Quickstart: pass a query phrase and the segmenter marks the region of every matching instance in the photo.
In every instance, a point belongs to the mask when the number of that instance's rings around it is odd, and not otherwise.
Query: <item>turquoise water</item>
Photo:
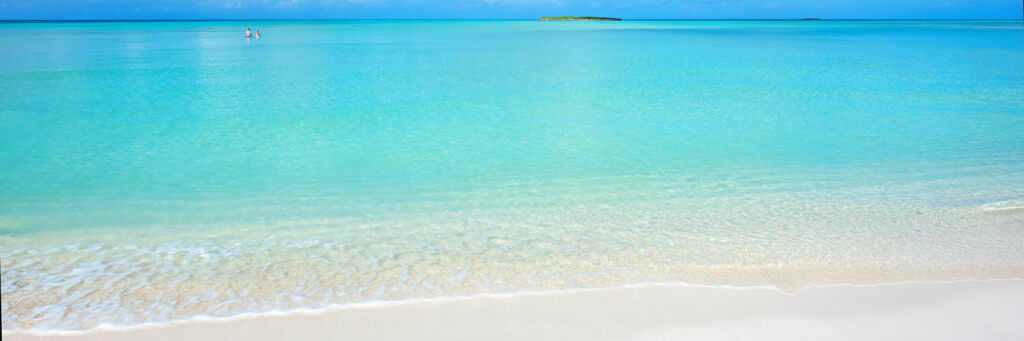
[[[61,331],[327,306],[357,302],[674,281],[711,284],[770,284],[788,290],[820,284],[1024,276],[1024,24],[998,21],[883,22],[663,21],[585,22],[485,21],[0,23],[0,207],[0,257],[2,261],[2,322],[4,330]],[[245,27],[261,30],[262,39],[245,40]]]

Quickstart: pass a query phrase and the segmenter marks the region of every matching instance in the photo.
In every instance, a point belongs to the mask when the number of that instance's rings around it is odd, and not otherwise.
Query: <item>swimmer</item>
[[[255,34],[255,38],[258,39],[259,39],[261,35],[259,30],[256,30]]]
[[[248,27],[245,33],[246,34],[246,38],[251,38],[252,34],[250,27],[249,29]]]

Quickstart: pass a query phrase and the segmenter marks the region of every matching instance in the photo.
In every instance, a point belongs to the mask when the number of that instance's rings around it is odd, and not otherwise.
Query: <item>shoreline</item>
[[[934,321],[935,315],[980,314],[979,309],[991,314],[1007,309],[1017,316],[1024,313],[1024,307],[1000,307],[1024,300],[1024,279],[1017,277],[1012,279],[962,280],[939,282],[906,282],[866,285],[841,284],[814,286],[792,293],[767,285],[750,286],[706,285],[671,282],[640,283],[611,287],[518,292],[386,301],[369,301],[315,309],[301,309],[242,314],[226,317],[203,317],[122,327],[103,326],[83,331],[3,331],[3,337],[10,340],[179,339],[187,332],[188,338],[275,339],[301,334],[313,338],[377,338],[375,332],[399,333],[390,338],[419,339],[424,335],[409,330],[429,327],[420,320],[437,320],[442,325],[450,325],[438,339],[497,337],[510,339],[542,337],[528,332],[543,327],[565,330],[561,338],[586,339],[606,335],[600,332],[587,337],[588,320],[619,321],[605,327],[623,332],[620,337],[634,337],[662,327],[679,330],[661,336],[698,335],[690,332],[718,329],[714,325],[753,323],[743,316],[752,314],[770,319],[782,319],[797,325],[816,325],[821,311],[841,316],[869,312],[867,319],[888,320],[893,312],[905,312],[897,318],[927,325],[948,321]],[[1008,328],[1017,337],[1024,336],[1024,329],[995,322],[995,329]],[[928,309],[907,313],[922,305],[944,305],[949,306],[938,310]],[[679,316],[698,319],[711,325],[683,323],[689,319],[675,320]],[[488,334],[496,325],[515,326],[514,331],[506,330]],[[631,314],[636,320],[623,320],[623,311],[636,311]],[[362,326],[366,329],[336,328],[331,326]],[[850,318],[831,322],[849,324]],[[563,312],[550,316],[554,307]],[[902,332],[926,332],[911,328]],[[657,327],[650,325],[651,321],[660,321]],[[749,330],[760,335],[764,330]],[[965,331],[975,327],[964,326]]]
[[[1019,21],[636,21],[628,19],[616,24],[544,24],[528,21],[129,22],[0,24],[0,42],[18,53],[2,54],[5,122],[0,128],[6,145],[0,205],[0,331],[6,339],[484,339],[708,339],[813,339],[944,338],[1024,340],[1019,323],[1024,296],[1024,151],[1024,119],[1024,64],[1007,57],[1024,56],[1024,31]],[[244,38],[247,27],[267,33],[258,44]]]

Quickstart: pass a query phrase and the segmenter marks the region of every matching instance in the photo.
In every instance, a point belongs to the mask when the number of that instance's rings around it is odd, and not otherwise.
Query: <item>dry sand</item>
[[[215,321],[196,320],[168,325],[119,330],[103,330],[71,335],[38,335],[4,332],[4,341],[29,340],[433,340],[719,340],[773,339],[844,340],[1024,340],[1024,279],[934,283],[909,283],[873,286],[845,286],[813,287],[792,295],[770,288],[742,288],[655,284],[620,288],[430,300],[345,307],[322,312],[255,316]]]

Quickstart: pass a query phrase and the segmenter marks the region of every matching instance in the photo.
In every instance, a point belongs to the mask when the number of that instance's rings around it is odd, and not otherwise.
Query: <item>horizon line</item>
[[[394,18],[334,19],[275,19],[253,18],[251,19],[0,19],[0,22],[182,22],[205,21],[438,21],[443,20],[452,21],[456,20],[471,21],[515,21],[528,20],[535,21],[540,18]],[[710,19],[682,18],[662,19],[656,18],[621,18],[622,21],[1024,21],[1024,18],[851,18],[833,19],[810,17],[803,18],[716,18]]]

